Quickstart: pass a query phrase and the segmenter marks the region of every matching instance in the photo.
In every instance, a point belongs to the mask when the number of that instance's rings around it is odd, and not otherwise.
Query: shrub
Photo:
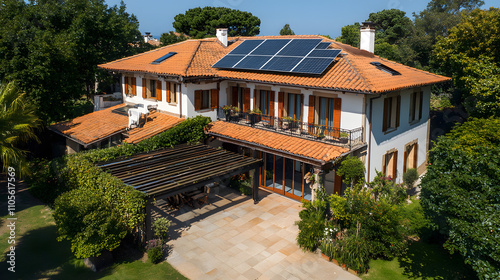
[[[366,272],[369,268],[368,264],[370,259],[369,246],[368,242],[363,238],[353,235],[345,238],[345,247],[342,251],[341,261],[349,268],[356,271],[361,272]]]
[[[162,247],[153,247],[147,251],[148,257],[149,260],[154,264],[156,264],[162,261],[163,259],[163,251]]]
[[[152,227],[153,225],[154,232],[156,236],[162,240],[163,240],[167,239],[168,235],[168,231],[171,224],[171,221],[170,221],[164,217],[161,217],[154,220]]]
[[[252,188],[251,177],[247,177],[245,174],[241,174],[232,177],[230,183],[229,182],[229,187],[240,191],[241,194],[246,195],[251,195],[252,193]]]
[[[415,182],[418,180],[419,176],[417,170],[418,169],[413,168],[412,169],[408,169],[403,175],[403,181],[405,184],[409,189],[414,187]]]
[[[349,156],[342,161],[337,171],[338,175],[342,176],[344,184],[355,185],[364,181],[365,168],[363,162],[359,158],[355,157]]]
[[[301,220],[296,222],[299,228],[299,232],[297,238],[297,242],[300,247],[304,249],[312,252],[316,250],[319,246],[319,242],[323,237],[323,233],[325,228],[326,216],[325,217],[327,204],[325,200],[318,199],[312,202],[308,201],[304,201],[302,206],[304,209],[299,212],[299,216]]]

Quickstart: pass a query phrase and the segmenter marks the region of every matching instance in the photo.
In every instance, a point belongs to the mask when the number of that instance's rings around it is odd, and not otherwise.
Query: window
[[[214,109],[218,108],[218,100],[219,90],[217,89],[213,89],[211,90],[196,90],[195,93],[195,110]]]
[[[143,78],[142,81],[142,95],[143,99],[152,98],[156,99],[160,101],[161,101],[161,90],[162,86],[161,85],[161,81],[153,79],[149,79]]]
[[[387,97],[384,99],[383,122],[383,132],[388,132],[394,130],[399,126],[401,97],[398,95],[399,96]]]
[[[135,77],[131,77],[125,76],[124,79],[124,93],[127,95],[136,95],[136,79]]]
[[[238,108],[240,112],[246,112],[250,110],[250,88],[245,88],[237,86],[232,87],[231,101],[231,105]]]
[[[155,80],[149,80],[149,95],[148,97],[156,98],[156,89],[157,89],[156,85],[157,81]]]
[[[403,173],[405,173],[408,169],[417,168],[418,166],[418,157],[417,159],[418,153],[418,142],[416,142],[412,144],[408,144],[405,148],[404,156],[403,169]]]
[[[320,135],[322,134],[326,136],[339,137],[340,133],[340,127],[341,105],[341,98],[331,98],[319,97],[319,103],[317,109],[319,118],[315,123],[320,125],[319,130],[315,132]]]
[[[397,175],[397,154],[398,156],[397,150],[395,151],[390,151],[383,156],[383,164],[382,173],[387,177],[391,177],[389,178],[395,179]]]
[[[423,93],[421,92],[413,92],[411,95],[410,103],[409,116],[409,121],[410,123],[415,122],[421,119],[422,117],[422,113]]]
[[[177,103],[177,88],[181,86],[171,82],[167,82],[167,102],[170,103]]]
[[[294,94],[290,93],[288,96],[288,101],[287,112],[288,116],[294,119],[301,121],[302,119],[303,98],[303,94]]]
[[[266,90],[258,90],[256,95],[255,108],[261,110],[262,114],[267,116],[270,115],[271,92]]]

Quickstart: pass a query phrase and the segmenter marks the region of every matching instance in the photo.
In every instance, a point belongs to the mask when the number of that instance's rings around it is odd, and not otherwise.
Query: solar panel
[[[332,58],[306,58],[296,66],[291,72],[296,73],[316,74],[320,74],[332,63],[334,59]]]
[[[329,42],[322,42],[317,45],[315,49],[326,49],[332,44]]]
[[[318,49],[314,50],[307,56],[310,57],[318,57],[323,58],[321,57],[331,58],[335,58],[340,54],[341,50],[316,50]]]
[[[291,41],[290,39],[278,39],[274,40],[267,40],[264,42],[250,54],[254,55],[274,55],[281,49]]]
[[[272,71],[294,73],[313,74],[320,75],[334,60],[340,54],[341,50],[327,49],[331,43],[321,42],[321,39],[267,39],[265,40],[246,40],[241,43],[228,54],[214,64],[212,67],[217,68],[268,71]]]
[[[299,63],[302,58],[298,57],[281,57],[275,56],[277,57],[272,58],[268,63],[261,68],[261,70],[276,71],[284,72],[288,72],[294,68],[297,63]]]
[[[153,64],[159,64],[172,56],[178,53],[175,52],[169,52],[169,53],[157,59],[150,63]]]
[[[245,55],[226,55],[212,66],[212,67],[219,68],[231,68],[237,63],[245,57]]]
[[[248,56],[247,56],[236,65],[232,68],[239,69],[244,69],[259,70],[267,61],[271,59],[272,56],[256,56],[250,55]]]
[[[249,53],[263,42],[265,41],[263,40],[246,40],[241,43],[234,49],[229,53],[230,55],[241,54],[245,55]]]
[[[277,55],[284,56],[305,56],[318,45],[321,41],[321,39],[293,39],[289,44],[280,51]]]

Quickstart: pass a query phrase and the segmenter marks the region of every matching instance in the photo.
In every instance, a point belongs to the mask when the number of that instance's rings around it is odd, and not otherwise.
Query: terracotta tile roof
[[[84,145],[88,145],[94,142],[99,141],[116,134],[125,132],[128,125],[128,116],[112,111],[127,105],[125,104],[121,104],[99,111],[93,112],[76,118],[69,121],[61,122],[50,126],[50,129],[64,135],[69,138]],[[156,112],[149,114],[147,122],[141,127],[132,129],[128,132],[129,138],[125,141],[131,143],[136,143],[162,132],[170,128],[183,121],[183,119],[161,113]]]
[[[334,160],[342,154],[349,151],[347,148],[300,138],[286,135],[278,133],[236,124],[222,121],[211,122],[206,132],[211,135],[228,137],[234,139],[253,143],[262,146],[310,158],[327,162]]]
[[[158,134],[167,130],[175,126],[184,120],[183,118],[179,118],[161,113],[156,112],[149,114],[147,121],[142,127],[132,129],[127,133],[128,137],[124,142],[134,144]]]
[[[167,46],[145,53],[104,64],[98,66],[102,68],[115,71],[130,72],[145,72],[154,74],[177,75],[187,77],[205,77],[224,78],[238,80],[245,80],[268,83],[299,86],[313,88],[320,88],[368,93],[378,93],[433,84],[450,80],[449,78],[402,65],[379,57],[369,52],[317,35],[296,35],[294,36],[273,36],[229,38],[233,43],[227,47],[223,46],[214,38],[195,40],[190,40]],[[332,42],[331,48],[342,49],[342,54],[321,76],[309,76],[280,73],[271,73],[244,71],[234,71],[211,68],[213,64],[245,40],[260,39],[275,39],[277,38],[321,38],[325,42]],[[394,76],[380,70],[369,62],[379,62],[401,73],[401,75]],[[162,63],[155,65],[149,63],[169,52],[177,52],[177,54]]]

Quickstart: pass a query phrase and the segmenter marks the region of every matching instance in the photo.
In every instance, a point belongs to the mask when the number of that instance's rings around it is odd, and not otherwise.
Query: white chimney
[[[218,40],[226,47],[228,46],[228,38],[227,34],[228,29],[226,28],[218,28],[216,31],[216,35]]]
[[[375,38],[375,28],[373,23],[369,21],[367,22],[363,22],[360,31],[360,49],[368,51],[372,53],[374,53]]]

